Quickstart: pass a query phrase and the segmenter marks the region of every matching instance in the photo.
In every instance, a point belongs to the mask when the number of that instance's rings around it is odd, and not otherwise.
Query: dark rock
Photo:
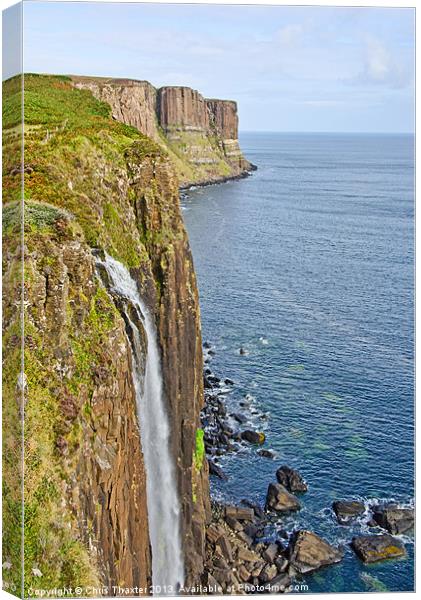
[[[380,535],[372,535],[358,536],[353,538],[351,545],[356,554],[363,562],[370,563],[377,562],[382,560],[401,557],[406,555],[406,551],[404,545],[399,539],[395,538],[388,534],[382,534]]]
[[[245,424],[248,420],[246,416],[240,413],[234,413],[232,416],[237,422],[241,424]]]
[[[257,432],[250,430],[246,430],[241,433],[241,438],[246,441],[253,444],[263,444],[265,441],[265,434],[262,432]]]
[[[227,482],[228,478],[228,477],[222,469],[222,468],[217,465],[212,461],[208,459],[209,471],[210,474],[216,476],[222,480]]]
[[[233,380],[229,378],[225,378],[224,382],[226,383],[224,384],[230,385],[234,385],[234,381]]]
[[[250,523],[244,527],[244,531],[251,539],[255,538],[257,534],[259,529],[258,526],[253,523]]]
[[[276,475],[278,482],[291,492],[306,492],[308,488],[303,478],[299,472],[285,465],[283,465],[277,470]]]
[[[260,456],[271,459],[274,459],[276,455],[274,451],[267,449],[261,449],[256,452],[260,455]]]
[[[345,552],[331,545],[314,533],[309,531],[301,530],[294,533],[291,539],[288,549],[290,563],[294,571],[300,573],[304,573],[318,569],[323,566],[333,564],[341,561]]]
[[[203,347],[206,349],[210,349],[212,347],[210,342],[208,341],[206,341],[203,343]]]
[[[266,508],[280,512],[296,511],[301,509],[301,505],[297,498],[289,492],[285,487],[280,484],[271,483],[268,488],[266,503]]]
[[[333,510],[336,516],[339,523],[343,525],[347,525],[357,517],[365,512],[365,507],[363,503],[358,501],[335,501],[332,505]]]
[[[278,548],[277,544],[273,543],[269,544],[262,554],[262,556],[267,562],[272,563],[276,560],[275,559],[278,555],[279,548]]]
[[[375,509],[373,516],[373,520],[381,527],[385,529],[390,533],[395,534],[402,534],[414,528],[414,510],[411,508],[386,507],[383,509]]]
[[[274,560],[278,570],[278,572],[282,573],[286,571],[288,567],[289,563],[287,559],[283,557],[279,557]]]
[[[288,532],[284,529],[280,529],[279,531],[278,529],[278,535],[283,539],[288,540],[289,536]]]

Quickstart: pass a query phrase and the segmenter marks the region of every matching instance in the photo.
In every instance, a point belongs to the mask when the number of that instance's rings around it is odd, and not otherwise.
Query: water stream
[[[103,267],[108,275],[112,294],[117,297],[120,310],[126,323],[133,361],[133,379],[136,395],[137,408],[146,473],[149,532],[152,554],[152,578],[153,592],[158,595],[173,594],[184,582],[184,568],[180,532],[180,506],[177,490],[175,468],[169,445],[170,428],[164,402],[160,360],[154,321],[141,299],[136,283],[125,266],[106,254],[105,260],[97,259],[97,265]],[[142,337],[135,320],[141,320],[147,339],[147,351],[146,358]]]

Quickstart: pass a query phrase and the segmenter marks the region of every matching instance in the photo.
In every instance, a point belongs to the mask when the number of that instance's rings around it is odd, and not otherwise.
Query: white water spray
[[[135,282],[126,267],[106,254],[105,260],[97,260],[97,264],[105,268],[110,280],[111,292],[117,295],[123,304],[124,316],[131,333],[129,341],[132,350],[133,366],[133,380],[136,394],[137,408],[146,472],[148,518],[152,557],[152,578],[153,590],[156,595],[175,595],[184,581],[184,568],[180,535],[180,506],[177,491],[175,469],[169,446],[169,425],[164,403],[160,362],[160,357],[157,344],[155,323],[141,299]],[[146,361],[140,333],[130,314],[130,305],[142,322],[147,338],[147,352]]]

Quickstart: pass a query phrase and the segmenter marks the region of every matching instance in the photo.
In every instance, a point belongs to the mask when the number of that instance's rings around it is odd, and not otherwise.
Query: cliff
[[[156,138],[156,121],[136,111],[140,103],[156,106],[156,94],[149,84],[124,86],[125,96],[109,88],[111,106],[118,97],[121,121],[137,118],[136,128],[113,119],[110,105],[96,99],[88,89],[77,89],[68,77],[25,76],[24,253],[25,428],[24,437],[25,563],[25,589],[47,589],[75,585],[97,587],[97,595],[113,594],[112,585],[143,588],[151,582],[151,560],[144,463],[132,375],[133,367],[126,327],[117,302],[95,272],[95,251],[106,252],[128,268],[155,321],[161,356],[163,387],[169,418],[171,447],[176,466],[178,491],[182,507],[181,528],[187,585],[198,581],[203,568],[205,524],[209,518],[208,476],[199,417],[203,402],[202,352],[197,287],[188,240],[181,216],[178,195],[179,183],[172,159],[159,144],[137,131],[140,127]],[[15,350],[6,354],[5,379],[10,392],[4,398],[3,409],[10,425],[4,433],[4,558],[10,566],[5,577],[17,591],[20,585],[20,483],[16,462],[20,447],[19,399],[15,394],[20,364],[20,312],[13,309],[21,283],[20,204],[21,183],[19,143],[20,93],[17,78],[4,83],[3,121],[4,127],[3,241],[4,253],[4,343]],[[145,332],[140,336],[146,357]]]
[[[145,81],[80,77],[72,76],[74,86],[80,89],[89,89],[95,97],[110,104],[113,117],[117,120],[132,126],[153,139],[166,150],[178,175],[181,187],[185,187],[194,184],[205,184],[243,176],[255,168],[243,157],[238,141],[238,116],[236,102],[226,100],[206,99],[197,91],[187,87],[163,87],[157,90],[149,83]]]

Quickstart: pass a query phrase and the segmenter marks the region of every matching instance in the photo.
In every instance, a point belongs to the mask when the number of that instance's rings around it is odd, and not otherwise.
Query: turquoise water
[[[261,457],[251,448],[223,458],[220,464],[229,476],[227,483],[212,478],[213,495],[237,502],[245,497],[264,503],[268,484],[275,479],[276,467],[285,463],[300,470],[310,484],[300,514],[279,521],[279,526],[290,531],[296,526],[310,528],[332,542],[348,544],[355,532],[367,530],[363,521],[350,528],[337,525],[330,508],[333,499],[362,498],[368,503],[391,498],[405,504],[413,502],[413,278],[414,242],[413,137],[403,135],[244,134],[240,142],[246,155],[259,169],[248,179],[191,191],[181,200],[198,278],[204,338],[217,348],[211,367],[217,375],[233,378],[237,384],[226,400],[233,410],[243,410],[239,403],[250,393],[253,411],[246,412],[253,427],[266,431],[266,447],[277,451],[276,461]],[[413,539],[404,537],[409,558],[366,567],[347,548],[344,562],[304,578],[311,592],[413,590]],[[240,346],[248,353],[239,355]]]

